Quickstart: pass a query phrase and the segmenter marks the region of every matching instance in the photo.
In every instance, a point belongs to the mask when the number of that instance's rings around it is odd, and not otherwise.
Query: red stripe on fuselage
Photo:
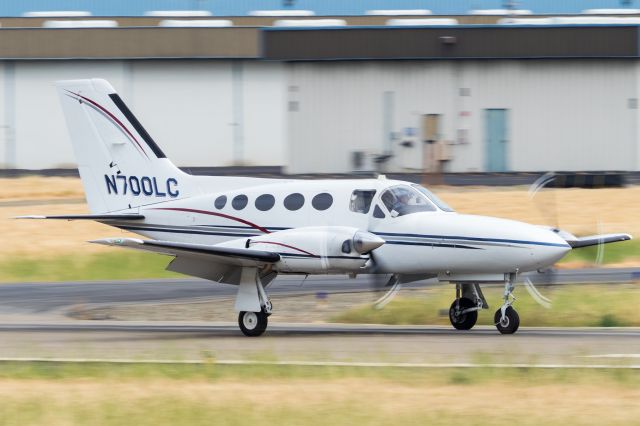
[[[160,210],[177,211],[195,213],[199,214],[210,215],[224,218],[242,223],[256,229],[260,230],[261,232],[269,234],[270,232],[265,228],[243,219],[221,213],[203,210],[186,208],[152,208],[152,210]]]

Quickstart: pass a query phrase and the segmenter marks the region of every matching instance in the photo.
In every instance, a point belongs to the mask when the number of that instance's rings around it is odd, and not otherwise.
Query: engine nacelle
[[[276,252],[281,255],[281,261],[275,265],[276,271],[294,273],[339,273],[358,272],[369,260],[371,251],[384,244],[383,239],[371,233],[362,231],[352,227],[323,226],[321,227],[305,227],[275,232],[245,240],[245,247],[257,250]]]

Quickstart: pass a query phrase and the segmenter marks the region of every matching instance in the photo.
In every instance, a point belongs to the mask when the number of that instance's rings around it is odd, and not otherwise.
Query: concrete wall
[[[452,143],[450,170],[458,172],[485,170],[486,151],[484,109],[507,108],[509,136],[507,154],[508,169],[514,171],[563,170],[638,170],[638,108],[638,64],[634,61],[573,60],[528,61],[440,61],[295,63],[289,65],[289,102],[296,105],[288,111],[289,172],[343,172],[351,170],[350,152],[366,151],[372,154],[384,153],[388,142],[382,122],[392,119],[392,130],[399,138],[392,143],[395,156],[390,165],[391,170],[411,169],[421,165],[422,142],[411,148],[400,148],[405,128],[416,128],[420,140],[422,114],[442,114],[441,136]],[[392,92],[392,113],[385,112],[385,92]],[[460,138],[461,131],[467,135],[466,140]]]
[[[268,165],[281,165],[284,161],[284,123],[285,85],[282,64],[245,61],[196,60],[116,61],[5,61],[0,65],[0,127],[1,150],[0,164],[33,169],[73,165],[75,163],[53,82],[62,79],[101,77],[109,80],[169,157],[179,166],[222,166],[237,163]],[[15,156],[6,155],[12,146],[11,134],[15,135]]]

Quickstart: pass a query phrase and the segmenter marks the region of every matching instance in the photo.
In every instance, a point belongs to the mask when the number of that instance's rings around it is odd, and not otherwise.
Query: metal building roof
[[[472,10],[495,10],[504,9],[504,0],[326,0],[143,0],[137,1],[121,0],[22,0],[0,2],[0,16],[21,16],[25,13],[40,11],[87,11],[96,16],[141,16],[150,11],[166,11],[193,10],[208,11],[217,16],[235,16],[248,15],[251,11],[278,10],[305,10],[312,11],[317,15],[363,15],[369,10],[428,10],[435,14],[450,15],[465,14]],[[634,8],[633,2],[626,6],[619,0],[521,0],[517,2],[517,9],[528,10],[535,14],[575,14],[587,9],[607,9]]]

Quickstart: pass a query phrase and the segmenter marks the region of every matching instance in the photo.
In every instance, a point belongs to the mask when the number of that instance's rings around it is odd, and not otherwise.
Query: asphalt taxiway
[[[235,323],[100,321],[74,320],[63,315],[66,309],[76,304],[151,303],[233,297],[236,288],[193,279],[78,283],[21,283],[0,285],[0,359],[59,359],[200,361],[210,359],[234,362],[335,363],[418,365],[476,365],[480,364],[532,366],[607,366],[640,368],[640,328],[521,328],[516,335],[500,335],[494,327],[477,327],[465,333],[444,327],[272,323],[264,336],[257,338],[243,337]],[[371,289],[366,280],[329,276],[306,279],[285,277],[269,288],[270,293],[282,295],[366,291]],[[558,271],[553,282],[630,282],[638,279],[638,269],[583,270]],[[431,282],[419,282],[411,286],[417,287],[435,284]]]
[[[175,301],[186,301],[202,298],[233,297],[237,290],[234,286],[219,284],[197,279],[186,278],[181,279],[132,280],[95,282],[52,282],[30,283],[10,283],[0,284],[0,316],[4,313],[16,313],[35,314],[57,310],[76,304],[153,303]],[[306,278],[298,276],[281,276],[268,289],[269,293],[275,295],[289,295],[372,291],[372,282],[365,275],[352,280],[343,276],[314,276]],[[558,285],[577,283],[624,283],[640,281],[640,268],[591,268],[585,269],[558,270],[541,274],[537,273],[527,275],[537,285],[552,283]],[[433,279],[405,285],[404,288],[417,288],[437,284]]]

